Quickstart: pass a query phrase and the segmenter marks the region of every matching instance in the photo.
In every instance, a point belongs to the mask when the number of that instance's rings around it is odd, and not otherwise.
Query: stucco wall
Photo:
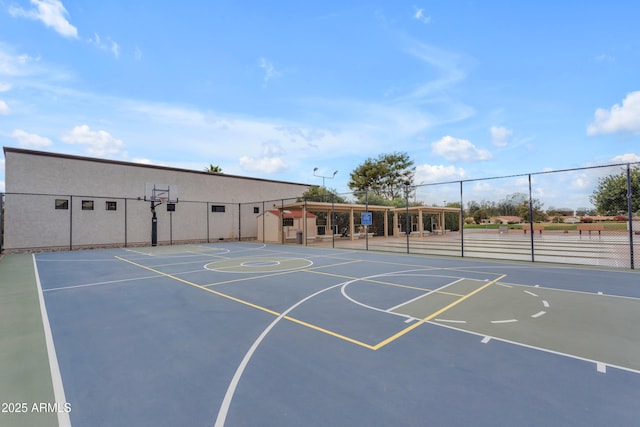
[[[35,248],[149,244],[151,240],[151,216],[150,202],[144,202],[145,183],[154,182],[179,186],[179,202],[174,213],[167,212],[165,204],[156,208],[159,243],[199,240],[248,239],[257,237],[257,218],[264,208],[263,200],[275,200],[300,196],[307,189],[307,185],[144,165],[5,148],[5,175],[6,185],[4,250]],[[69,203],[69,210],[55,209],[55,199],[66,199]],[[94,210],[82,210],[82,200],[93,201]],[[116,210],[107,210],[106,201],[116,202]],[[212,212],[212,206],[224,206],[224,212]]]

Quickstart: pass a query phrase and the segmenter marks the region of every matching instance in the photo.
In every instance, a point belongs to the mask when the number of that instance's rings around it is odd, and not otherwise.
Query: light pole
[[[317,177],[321,177],[323,180],[323,188],[325,188],[325,179],[333,179],[338,172],[337,170],[333,172],[334,173],[330,176],[323,176],[316,173],[318,170],[318,168],[316,166],[313,170],[313,175]]]

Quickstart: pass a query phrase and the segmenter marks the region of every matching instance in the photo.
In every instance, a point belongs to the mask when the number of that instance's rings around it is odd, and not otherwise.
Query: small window
[[[294,224],[293,218],[283,218],[283,226],[293,226]]]
[[[254,214],[259,214],[260,212],[259,207],[254,207],[253,210]]]
[[[68,200],[66,199],[56,199],[55,202],[55,209],[69,210],[68,204]]]
[[[94,201],[92,200],[83,200],[82,203],[82,210],[94,210]]]
[[[212,205],[211,210],[211,212],[220,213],[224,213],[225,211],[225,206],[223,205]]]
[[[176,210],[176,206],[175,203],[167,203],[166,208],[168,213],[169,212],[174,212]]]
[[[117,210],[117,202],[115,201],[106,201],[106,210],[109,211],[113,211]]]

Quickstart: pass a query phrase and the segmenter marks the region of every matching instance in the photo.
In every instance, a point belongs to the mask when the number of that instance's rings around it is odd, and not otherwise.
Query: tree
[[[206,172],[211,173],[223,174],[221,166],[210,164],[209,167],[205,167],[203,170]]]
[[[350,173],[350,179],[348,183],[349,188],[353,191],[364,191],[368,189],[374,193],[383,197],[387,200],[391,200],[403,197],[404,186],[413,184],[415,170],[414,163],[407,153],[395,152],[391,154],[381,154],[375,159],[369,158]]]
[[[597,212],[601,214],[615,215],[619,213],[628,211],[627,191],[627,175],[626,170],[618,174],[613,174],[599,179],[598,185],[592,194],[590,198],[595,207]],[[637,166],[631,169],[632,212],[640,211],[640,167]]]
[[[346,198],[339,196],[335,190],[320,186],[312,185],[302,196],[305,200],[309,201],[322,202],[347,203]],[[298,201],[302,201],[301,199]]]
[[[474,211],[473,215],[472,215],[476,224],[480,224],[481,223],[483,219],[487,219],[488,217],[487,213],[486,213],[485,209],[480,208]]]
[[[537,199],[532,199],[532,204],[531,204],[534,222],[540,222],[545,221],[547,217],[545,213],[542,209],[543,204]],[[521,217],[525,223],[530,221],[530,209],[528,198],[526,200],[522,201],[521,204],[517,206],[517,215]]]

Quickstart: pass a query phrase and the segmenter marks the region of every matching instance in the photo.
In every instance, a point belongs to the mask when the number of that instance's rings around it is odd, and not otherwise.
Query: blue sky
[[[640,1],[558,1],[330,1],[202,1],[196,2],[142,1],[0,0],[0,145],[202,170],[211,163],[222,167],[225,173],[321,185],[322,179],[312,175],[315,166],[321,176],[339,172],[325,184],[339,192],[347,191],[348,174],[367,158],[395,151],[407,152],[416,163],[416,184],[636,161],[640,161]],[[564,174],[562,186],[571,190],[572,197],[537,186],[548,205],[584,207],[599,172]],[[488,181],[477,186],[473,199],[488,199],[523,189]],[[418,196],[430,202],[455,198],[455,194],[428,194],[431,189]],[[4,158],[0,164],[0,191],[4,190]],[[558,187],[557,180],[546,185]]]

